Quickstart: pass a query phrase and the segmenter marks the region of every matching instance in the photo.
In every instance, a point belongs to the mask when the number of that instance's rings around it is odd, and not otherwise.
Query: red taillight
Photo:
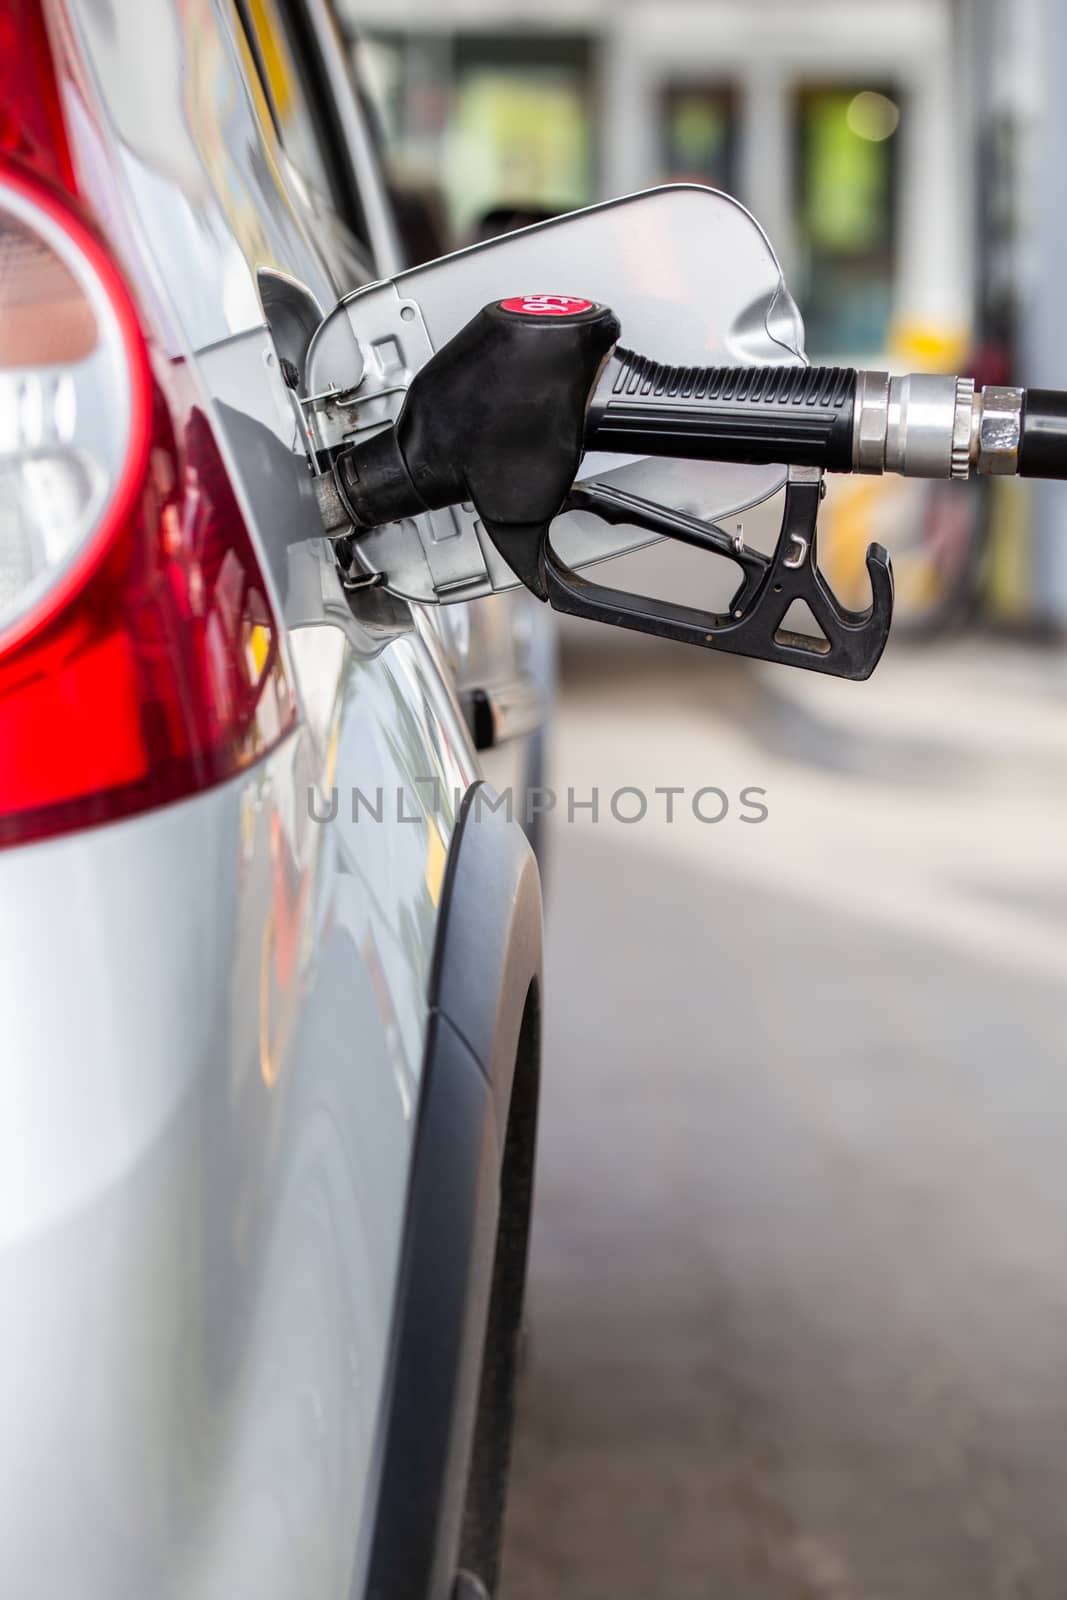
[[[114,818],[190,794],[248,766],[292,725],[296,711],[281,657],[279,634],[252,544],[191,371],[154,351],[121,273],[78,205],[42,177],[42,133],[32,128],[19,143],[10,120],[0,122],[0,148],[33,154],[36,172],[0,153],[0,844],[11,844]]]
[[[73,190],[72,168],[59,103],[41,0],[0,0],[0,156],[14,156],[28,166]]]

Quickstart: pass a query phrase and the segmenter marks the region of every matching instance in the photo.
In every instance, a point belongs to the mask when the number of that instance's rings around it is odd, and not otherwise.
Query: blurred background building
[[[745,202],[767,230],[806,320],[811,358],[903,370],[964,368],[986,381],[1049,381],[1034,370],[1062,366],[1067,342],[1053,334],[1060,273],[1042,279],[1034,264],[1064,257],[1041,243],[1067,240],[1067,201],[1054,202],[1061,96],[1042,72],[1067,21],[1053,0],[697,0],[340,0],[339,13],[380,128],[413,256],[421,258],[523,222],[664,181],[696,181],[724,188]],[[913,485],[839,484],[823,552],[846,600],[862,591],[862,551],[887,520],[911,527],[909,550],[897,552],[901,610],[922,624],[964,604],[1005,623],[1061,627],[1067,622],[1067,562],[1057,530],[1067,511],[1056,489],[1031,496],[1015,483],[973,496],[965,508]]]

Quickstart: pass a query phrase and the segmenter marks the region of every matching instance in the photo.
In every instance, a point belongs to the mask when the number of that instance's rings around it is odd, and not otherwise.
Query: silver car
[[[435,618],[368,585],[348,587],[320,521],[309,472],[303,363],[313,333],[341,294],[403,265],[375,155],[324,0],[4,0],[0,18],[0,1594],[24,1600],[245,1600],[439,1596],[494,1583],[529,1209],[538,1077],[542,905],[536,859],[520,826],[485,800],[476,746],[515,731],[529,776],[538,760],[532,710],[547,690],[545,627],[520,598],[485,599]]]

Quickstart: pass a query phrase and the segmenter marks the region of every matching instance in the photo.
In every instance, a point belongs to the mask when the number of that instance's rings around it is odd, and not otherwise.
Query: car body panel
[[[83,187],[175,366],[191,367],[263,565],[299,698],[299,725],[251,770],[192,798],[130,819],[0,853],[0,1594],[97,1598],[347,1596],[369,1551],[372,1467],[380,1438],[430,1010],[428,998],[456,811],[479,768],[455,693],[464,674],[507,676],[531,637],[497,613],[448,632],[386,595],[346,593],[320,525],[295,412],[261,294],[264,272],[291,282],[306,304],[326,309],[348,287],[361,248],[313,227],[317,204],[275,140],[230,0],[59,0],[48,11],[62,68],[62,96]]]
[[[9,1069],[0,1075],[0,1367],[10,1410],[0,1431],[5,1536],[0,1543],[0,1591],[24,1593],[27,1572],[39,1573],[43,1594],[344,1594],[384,1383],[427,1017],[426,999],[454,794],[465,778],[453,752],[461,730],[419,691],[429,669],[425,643],[408,631],[370,657],[350,651],[323,767],[304,727],[245,778],[137,819],[0,857],[0,1004]],[[315,776],[354,768],[364,793],[403,798],[404,824],[336,807]],[[56,1565],[44,1584],[43,1550]]]

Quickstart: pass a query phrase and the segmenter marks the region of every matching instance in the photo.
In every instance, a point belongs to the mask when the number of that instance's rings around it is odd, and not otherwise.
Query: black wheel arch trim
[[[352,1592],[369,1600],[446,1600],[453,1583],[476,1412],[499,1213],[501,1169],[514,1071],[532,990],[539,1003],[542,978],[542,904],[537,862],[520,826],[496,809],[493,791],[480,782],[467,791],[449,846],[428,995],[429,1021],[410,1174],[403,1246],[392,1324],[391,1355],[368,1499],[374,1506],[364,1575]]]

